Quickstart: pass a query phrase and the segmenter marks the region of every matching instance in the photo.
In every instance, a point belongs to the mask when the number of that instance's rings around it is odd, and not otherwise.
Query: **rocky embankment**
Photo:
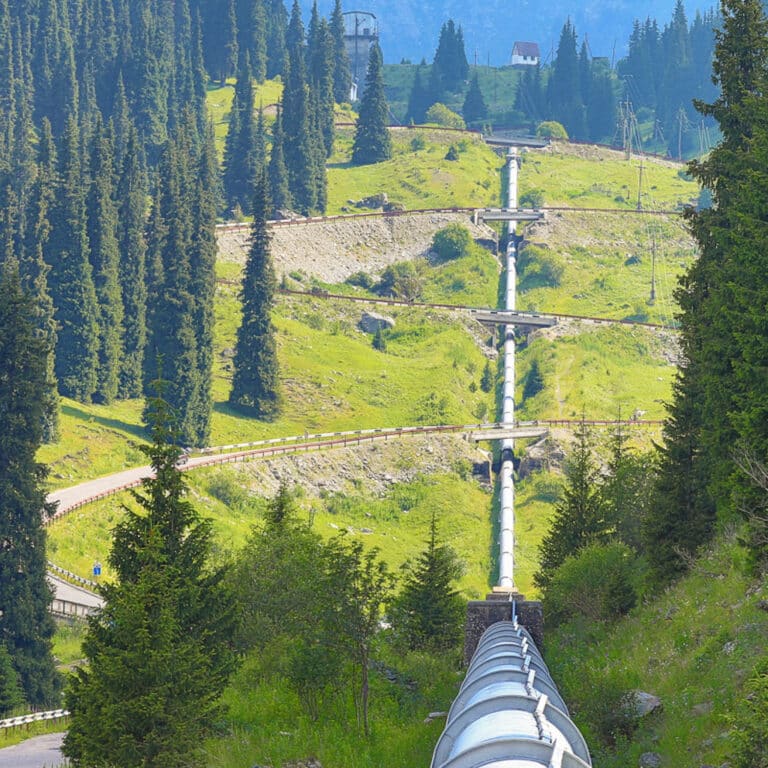
[[[350,219],[337,219],[272,227],[272,255],[278,279],[284,274],[300,272],[328,283],[338,283],[355,273],[362,271],[376,276],[391,263],[424,257],[428,254],[434,234],[449,224],[457,222],[464,224],[475,239],[493,241],[494,232],[485,225],[475,226],[467,213],[406,213],[394,216],[368,216]],[[218,235],[219,258],[224,261],[244,264],[248,248],[249,231],[231,231],[221,230]]]

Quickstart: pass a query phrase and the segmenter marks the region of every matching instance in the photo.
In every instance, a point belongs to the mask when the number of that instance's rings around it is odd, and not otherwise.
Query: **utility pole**
[[[639,175],[638,195],[637,200],[637,210],[640,211],[642,210],[641,197],[642,192],[643,174],[644,165],[643,164],[643,158],[641,154],[640,158]]]
[[[655,269],[656,247],[656,243],[655,232],[652,238],[652,265],[651,284],[649,301],[649,305],[653,305],[655,302],[656,293],[655,290]]]

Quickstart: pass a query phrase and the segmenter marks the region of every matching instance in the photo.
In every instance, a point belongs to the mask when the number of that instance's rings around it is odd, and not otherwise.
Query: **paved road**
[[[0,768],[59,768],[68,765],[59,750],[65,733],[53,733],[29,739],[19,744],[6,748],[0,749]]]
[[[103,598],[93,592],[71,584],[49,572],[47,578],[50,585],[54,588],[56,599],[91,608],[97,608],[102,606],[104,601]]]

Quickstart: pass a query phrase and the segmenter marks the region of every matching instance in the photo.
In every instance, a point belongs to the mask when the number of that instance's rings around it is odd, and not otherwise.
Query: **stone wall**
[[[508,593],[493,593],[485,600],[468,602],[465,630],[464,661],[465,665],[469,664],[482,634],[489,626],[500,621],[512,621],[513,604],[517,611],[518,623],[528,631],[539,649],[543,649],[543,614],[540,601],[526,601],[522,595],[517,595],[514,604],[508,597]]]

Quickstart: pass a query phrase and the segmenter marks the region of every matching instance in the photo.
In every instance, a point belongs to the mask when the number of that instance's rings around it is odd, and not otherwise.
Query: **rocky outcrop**
[[[364,312],[359,322],[359,327],[366,333],[375,333],[380,330],[384,330],[392,328],[396,325],[394,318],[376,313],[370,312]]]

